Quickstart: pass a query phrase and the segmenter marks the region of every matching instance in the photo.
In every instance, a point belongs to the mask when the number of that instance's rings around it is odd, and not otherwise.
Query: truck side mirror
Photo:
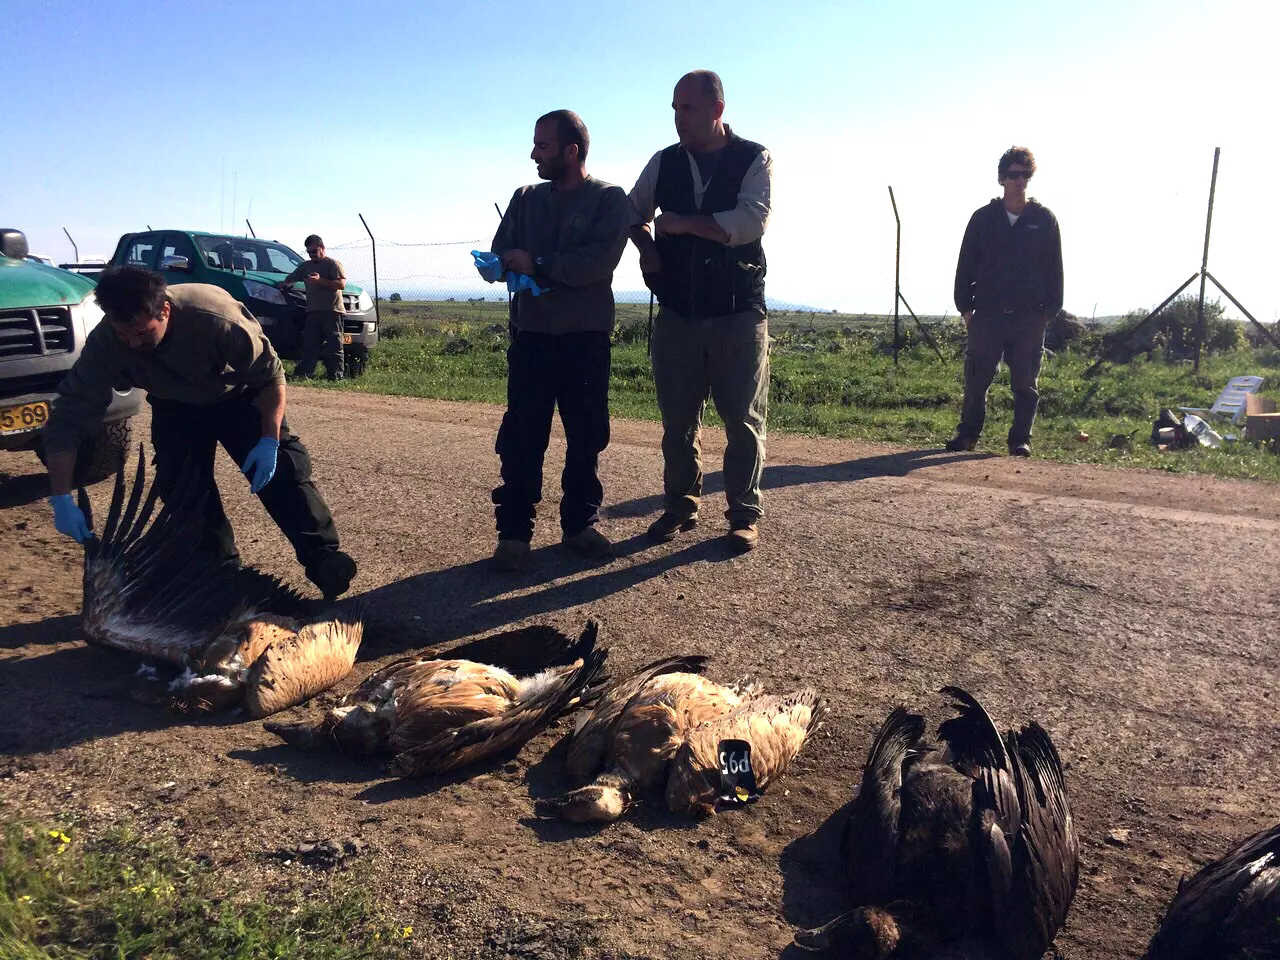
[[[27,239],[24,233],[18,230],[9,228],[0,228],[0,254],[6,257],[14,259],[23,259],[29,254],[29,248]]]
[[[159,268],[163,271],[171,271],[192,272],[188,257],[172,255],[163,257]]]

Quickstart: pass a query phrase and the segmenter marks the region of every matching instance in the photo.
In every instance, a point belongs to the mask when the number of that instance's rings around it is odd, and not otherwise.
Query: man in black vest
[[[966,323],[968,339],[964,372],[965,388],[961,421],[946,448],[951,451],[973,451],[984,427],[988,391],[1003,357],[1009,369],[1015,412],[1007,441],[1010,455],[1030,457],[1032,429],[1038,406],[1038,382],[1047,324],[1063,307],[1063,265],[1059,225],[1051,210],[1025,194],[1037,166],[1030,149],[1014,146],[1000,157],[997,176],[1005,194],[974,211],[963,238],[955,277],[954,300]]]
[[[723,120],[724,96],[720,77],[709,70],[687,73],[674,88],[673,107],[679,142],[654,154],[631,192],[631,238],[638,248],[644,279],[661,304],[651,340],[653,372],[663,427],[665,512],[647,530],[651,541],[666,542],[696,526],[703,481],[700,451],[701,416],[709,395],[725,423],[727,442],[723,465],[731,548],[743,553],[758,543],[768,381],[768,341],[764,281],[766,265],[761,240],[770,215],[771,157],[762,145],[738,137]]]

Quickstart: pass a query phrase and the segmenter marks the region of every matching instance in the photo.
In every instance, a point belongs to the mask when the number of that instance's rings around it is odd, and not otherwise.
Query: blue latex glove
[[[507,271],[506,276],[506,281],[509,292],[518,293],[523,290],[529,290],[535,298],[547,290],[539,287],[535,280],[528,275]]]
[[[257,494],[271,481],[276,469],[279,441],[263,436],[251,451],[245,461],[242,471],[247,477],[251,471],[255,471],[250,479],[251,485],[251,493]]]
[[[54,511],[55,528],[61,533],[82,544],[87,540],[93,538],[93,532],[89,527],[84,514],[70,494],[50,496],[49,501]]]
[[[472,250],[472,254],[476,268],[483,279],[491,283],[499,281],[503,278],[504,270],[499,256],[495,253]]]

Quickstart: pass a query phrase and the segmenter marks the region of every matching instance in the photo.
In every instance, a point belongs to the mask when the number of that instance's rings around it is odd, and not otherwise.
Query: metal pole
[[[899,301],[901,297],[900,288],[900,259],[901,225],[892,186],[888,188],[895,219],[896,227],[895,256],[895,288],[894,311],[894,361],[896,367],[899,363],[900,333]]]
[[[1264,335],[1273,344],[1280,349],[1280,343],[1273,334],[1244,307],[1213,275],[1206,273],[1209,279]]]
[[[78,248],[74,240],[65,226],[64,227],[64,232],[73,246],[74,261],[79,264],[79,259]]]
[[[364,215],[357,213],[371,240],[373,262],[375,293],[374,303],[375,315],[375,319],[380,327],[380,320],[379,303],[380,299],[378,287],[377,259],[376,252],[376,241],[363,216]]]
[[[1205,335],[1204,306],[1211,224],[1219,163],[1220,147],[1215,147],[1211,186],[1209,199],[1200,278],[1200,287],[1197,314],[1196,339],[1194,369],[1198,372],[1200,368],[1201,353]]]
[[[943,360],[944,358],[936,341],[925,326],[914,313],[910,307],[904,296],[899,293],[899,298],[912,317],[921,333],[927,340],[933,348],[939,360]]]
[[[246,224],[248,227],[252,236],[252,237],[256,239],[256,233],[253,228],[248,218],[246,218]]]

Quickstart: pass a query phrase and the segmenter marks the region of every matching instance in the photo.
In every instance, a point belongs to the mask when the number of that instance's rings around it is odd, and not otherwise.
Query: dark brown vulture
[[[157,513],[158,492],[154,484],[147,490],[145,455],[140,449],[135,478],[127,499],[123,464],[119,471],[102,535],[85,541],[82,628],[86,642],[123,651],[143,659],[140,674],[155,677],[150,659],[168,663],[182,672],[151,698],[180,710],[211,710],[242,706],[251,717],[262,717],[294,705],[332,686],[351,671],[364,632],[360,605],[347,603],[317,618],[302,619],[309,603],[278,580],[249,567],[223,562],[201,547],[204,493],[188,483],[181,483]],[[79,503],[92,530],[92,513],[86,491],[79,489]]]
[[[1207,865],[1190,879],[1183,879],[1161,926],[1147,948],[1146,960],[1280,960],[1280,823],[1241,842],[1216,861]]]
[[[619,818],[641,790],[664,790],[667,808],[676,814],[713,814],[721,803],[737,804],[752,799],[785,770],[826,711],[821,699],[808,689],[783,697],[767,696],[748,686],[723,686],[699,675],[706,658],[694,656],[661,659],[608,686],[571,735],[567,770],[574,781],[588,784],[558,799],[539,802],[538,813],[579,822],[605,822]]]
[[[1078,843],[1068,803],[1060,759],[1048,734],[1035,722],[1002,736],[978,701],[960,688],[943,688],[958,713],[938,727],[939,746],[925,742],[925,720],[898,707],[886,720],[873,743],[845,831],[843,846],[854,909],[820,928],[797,934],[797,945],[841,958],[924,958],[945,950],[947,956],[986,957],[995,960],[1039,960],[1064,922],[1075,892],[1078,873]]]
[[[269,722],[266,728],[294,746],[307,749],[330,745],[350,754],[390,753],[389,772],[400,777],[436,775],[518,748],[561,714],[593,695],[608,652],[596,646],[598,625],[590,620],[577,642],[549,625],[537,625],[499,634],[440,655],[397,660],[375,671],[319,720],[296,723]],[[504,662],[515,668],[510,670],[485,660]],[[522,663],[503,653],[513,649]]]

